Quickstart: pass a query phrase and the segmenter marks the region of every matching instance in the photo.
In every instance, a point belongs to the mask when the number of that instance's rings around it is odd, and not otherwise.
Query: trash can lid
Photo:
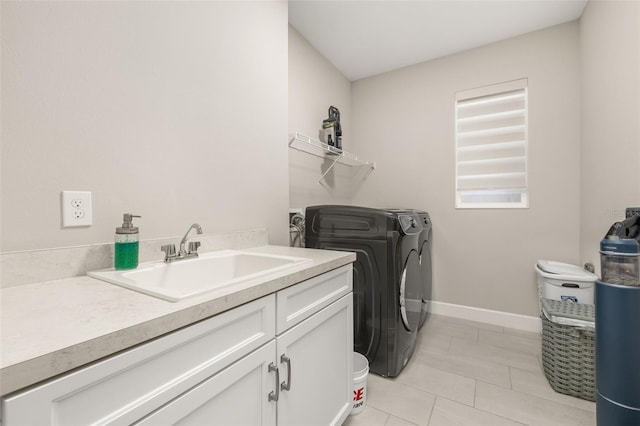
[[[594,281],[598,279],[598,276],[578,266],[564,263],[546,260],[538,260],[536,265],[539,271],[544,277],[580,281]]]

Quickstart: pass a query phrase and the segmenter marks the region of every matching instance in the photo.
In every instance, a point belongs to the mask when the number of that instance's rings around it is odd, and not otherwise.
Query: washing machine
[[[423,293],[420,275],[419,239],[423,229],[420,216],[413,212],[352,206],[324,205],[307,207],[305,218],[305,245],[309,248],[349,251],[356,254],[353,271],[354,323],[354,350],[368,357],[371,372],[387,377],[395,377],[401,372],[413,353],[421,318]]]
[[[419,218],[422,226],[422,230],[419,235],[418,242],[418,250],[420,269],[420,281],[422,284],[422,299],[421,314],[419,328],[422,328],[427,319],[430,312],[430,305],[432,297],[432,223],[429,214],[425,211],[413,209],[387,209],[392,212],[402,214],[416,214]]]

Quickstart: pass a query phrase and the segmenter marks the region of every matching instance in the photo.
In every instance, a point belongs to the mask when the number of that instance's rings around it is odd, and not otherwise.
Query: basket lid
[[[562,301],[543,298],[541,300],[543,313],[548,320],[561,324],[595,328],[595,306],[590,304],[581,304],[568,301]]]
[[[590,272],[585,269],[575,265],[547,260],[538,260],[536,266],[545,277],[570,280],[579,281],[594,281],[598,279],[598,276]]]

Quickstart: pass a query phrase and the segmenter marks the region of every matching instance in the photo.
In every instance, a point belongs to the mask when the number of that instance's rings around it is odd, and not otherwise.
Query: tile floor
[[[553,392],[543,373],[541,361],[541,336],[537,334],[443,316],[432,315],[420,332],[414,355],[400,375],[392,380],[372,374],[368,376],[367,406],[362,413],[347,418],[343,426],[380,426],[492,425],[527,425],[531,426],[596,425],[595,403]]]

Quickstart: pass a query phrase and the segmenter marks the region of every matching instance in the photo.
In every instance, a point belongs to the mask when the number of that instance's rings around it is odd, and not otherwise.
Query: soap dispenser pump
[[[116,270],[135,269],[138,265],[139,241],[139,228],[133,226],[132,222],[133,218],[138,218],[142,217],[128,213],[123,214],[123,222],[122,227],[117,227],[115,235],[114,266]]]

